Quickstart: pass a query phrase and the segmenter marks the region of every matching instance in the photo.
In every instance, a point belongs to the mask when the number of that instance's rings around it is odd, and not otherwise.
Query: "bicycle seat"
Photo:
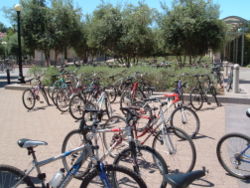
[[[164,180],[165,178],[165,182],[171,184],[173,187],[178,188],[185,188],[189,185],[195,180],[204,176],[205,175],[205,171],[203,170],[197,170],[195,171],[194,171],[186,173],[179,173],[175,174],[165,175]]]
[[[35,147],[39,145],[48,145],[48,143],[44,141],[32,140],[24,138],[23,139],[19,139],[17,142],[20,147],[23,148],[28,148]]]

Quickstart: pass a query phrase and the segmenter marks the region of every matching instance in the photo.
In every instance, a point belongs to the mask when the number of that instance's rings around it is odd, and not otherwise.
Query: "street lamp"
[[[18,37],[18,59],[19,71],[19,75],[18,79],[20,82],[21,83],[25,83],[24,76],[23,77],[22,62],[22,55],[21,42],[21,38],[20,23],[20,13],[22,10],[22,6],[20,4],[16,4],[14,7],[15,11],[16,9],[17,15],[17,21]]]

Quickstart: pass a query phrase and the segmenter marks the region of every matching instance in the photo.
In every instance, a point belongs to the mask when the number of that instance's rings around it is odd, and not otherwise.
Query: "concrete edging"
[[[234,96],[218,95],[218,97],[217,95],[219,102],[224,103],[243,104],[250,104],[250,95],[245,95],[239,94],[237,97],[237,94],[234,94]],[[28,88],[31,88],[31,85],[22,84],[18,84],[17,83],[13,84],[10,84],[5,86],[5,89],[12,90],[17,90],[22,91]],[[155,92],[154,95],[162,95],[169,92]],[[210,102],[215,102],[213,97],[210,95],[208,95],[208,98]],[[189,100],[189,94],[184,94],[184,100]]]

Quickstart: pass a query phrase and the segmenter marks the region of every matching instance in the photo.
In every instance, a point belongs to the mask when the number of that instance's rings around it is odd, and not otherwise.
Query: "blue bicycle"
[[[222,137],[219,141],[216,148],[217,156],[218,159],[223,168],[229,173],[229,175],[242,179],[250,179],[250,137],[246,135],[239,133],[229,133]],[[248,109],[246,114],[249,118],[250,116],[250,109]]]
[[[98,149],[98,146],[94,146],[90,141],[83,145],[72,150],[50,158],[42,161],[38,161],[35,154],[34,147],[41,145],[47,145],[47,142],[35,140],[25,139],[18,140],[18,145],[22,148],[26,148],[28,151],[28,155],[31,155],[33,159],[32,163],[32,167],[28,170],[22,171],[15,167],[7,165],[0,165],[0,188],[21,188],[26,187],[33,188],[37,187],[42,188],[62,188],[66,187],[69,183],[75,176],[78,172],[84,162],[90,158],[92,162],[93,166],[87,174],[82,180],[81,188],[90,187],[103,187],[107,188],[126,187],[146,188],[146,185],[142,179],[135,173],[131,170],[125,167],[112,165],[105,165],[99,160],[98,156],[94,154],[94,151]],[[45,182],[46,178],[46,174],[41,172],[40,167],[57,160],[65,157],[77,152],[81,153],[77,158],[70,170],[67,172],[62,168],[56,173],[48,183]],[[37,172],[37,177],[31,177],[30,174],[35,168]],[[85,135],[86,138],[87,131]],[[40,186],[35,186],[38,184]]]

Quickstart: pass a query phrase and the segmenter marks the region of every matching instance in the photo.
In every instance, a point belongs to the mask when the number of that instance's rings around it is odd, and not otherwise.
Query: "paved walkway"
[[[77,128],[78,124],[67,113],[61,114],[54,106],[48,107],[44,104],[39,104],[34,111],[27,112],[23,106],[21,101],[22,91],[6,90],[0,87],[0,125],[1,129],[0,138],[0,164],[10,164],[25,170],[30,159],[25,150],[18,147],[16,141],[20,138],[28,138],[48,141],[49,146],[38,146],[37,151],[38,159],[44,159],[59,154],[62,142],[66,134],[73,129]],[[201,180],[196,182],[190,187],[211,187],[226,188],[230,187],[235,188],[244,188],[249,187],[249,183],[241,181],[235,178],[228,176],[219,164],[216,157],[215,150],[217,142],[225,133],[232,132],[241,132],[250,135],[250,119],[246,118],[245,113],[246,109],[250,106],[248,102],[248,105],[230,104],[225,104],[221,107],[217,108],[215,104],[209,106],[205,106],[202,111],[198,112],[201,122],[200,134],[197,139],[194,139],[197,151],[197,161],[195,169],[200,169],[204,166],[209,170],[209,174]],[[240,74],[241,79],[240,86],[243,93],[239,94],[226,93],[227,96],[235,96],[239,95],[247,97],[250,93],[250,69],[243,69]],[[48,179],[62,166],[61,161],[58,161],[41,169],[48,174]],[[80,181],[74,180],[69,187],[79,187]]]

